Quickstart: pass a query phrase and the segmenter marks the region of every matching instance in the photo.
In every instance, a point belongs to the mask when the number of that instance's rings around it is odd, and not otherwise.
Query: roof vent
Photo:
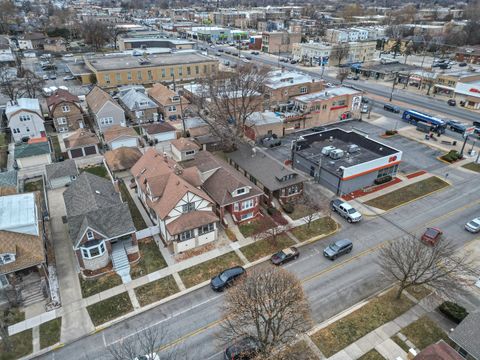
[[[95,190],[95,193],[99,195],[101,194],[101,192],[97,190]]]

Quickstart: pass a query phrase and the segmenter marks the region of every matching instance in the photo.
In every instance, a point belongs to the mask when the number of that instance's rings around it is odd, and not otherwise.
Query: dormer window
[[[70,108],[69,105],[63,105],[62,107],[62,111],[65,113],[66,112],[70,112]]]
[[[3,254],[0,254],[0,265],[2,265],[10,263],[15,261],[15,254],[7,253]]]
[[[232,191],[232,195],[233,197],[242,195],[248,193],[249,190],[248,187],[237,188],[233,193]]]
[[[277,179],[278,181],[282,182],[293,179],[294,178],[296,174],[290,173],[292,174],[288,174],[280,178],[278,176]]]
[[[89,240],[93,240],[94,238],[94,233],[92,231],[88,231],[87,234],[87,239]]]
[[[172,96],[171,99],[172,102],[179,102],[180,100],[180,96],[176,95],[174,96]]]

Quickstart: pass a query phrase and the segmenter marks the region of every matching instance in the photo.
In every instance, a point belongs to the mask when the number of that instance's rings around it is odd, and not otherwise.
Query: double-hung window
[[[184,232],[180,233],[179,238],[180,241],[185,241],[194,238],[195,234],[193,228],[192,230],[188,230]]]
[[[245,210],[253,208],[255,204],[255,200],[253,199],[248,199],[250,200],[243,201],[242,206],[242,210]]]
[[[190,203],[189,203],[182,205],[182,211],[183,213],[187,213],[195,210],[195,204],[196,203],[192,202]]]
[[[214,231],[214,225],[213,223],[209,223],[209,224],[204,225],[199,228],[199,235],[201,235]]]

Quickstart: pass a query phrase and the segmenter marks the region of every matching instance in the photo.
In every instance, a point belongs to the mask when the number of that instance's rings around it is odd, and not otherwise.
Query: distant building
[[[372,61],[374,58],[376,47],[376,42],[366,41],[364,42],[350,42],[342,44],[316,43],[298,43],[293,46],[292,54],[294,59],[300,61],[307,61],[316,64],[327,64],[332,65],[345,64],[349,64]],[[339,57],[340,49],[348,49],[344,55],[344,56]]]
[[[301,42],[301,33],[292,33],[285,31],[281,32],[262,32],[262,51],[271,54],[292,53],[293,45]]]
[[[133,36],[131,35],[122,37],[118,40],[118,44],[119,50],[123,51],[127,50],[136,49],[142,50],[141,49],[154,47],[157,48],[165,48],[173,50],[181,50],[192,49],[195,43],[191,41],[186,40],[174,39],[170,39],[158,34],[146,35],[141,33]]]

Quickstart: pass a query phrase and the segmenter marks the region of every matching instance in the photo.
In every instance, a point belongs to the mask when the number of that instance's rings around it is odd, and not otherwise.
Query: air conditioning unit
[[[335,149],[329,152],[329,157],[335,160],[342,158],[344,155],[344,151],[340,149]]]
[[[327,156],[331,153],[330,152],[336,149],[334,146],[325,146],[327,147],[323,147],[321,151],[322,154]]]
[[[358,152],[360,151],[360,147],[358,145],[354,144],[350,144],[347,149],[348,153],[353,153]]]

